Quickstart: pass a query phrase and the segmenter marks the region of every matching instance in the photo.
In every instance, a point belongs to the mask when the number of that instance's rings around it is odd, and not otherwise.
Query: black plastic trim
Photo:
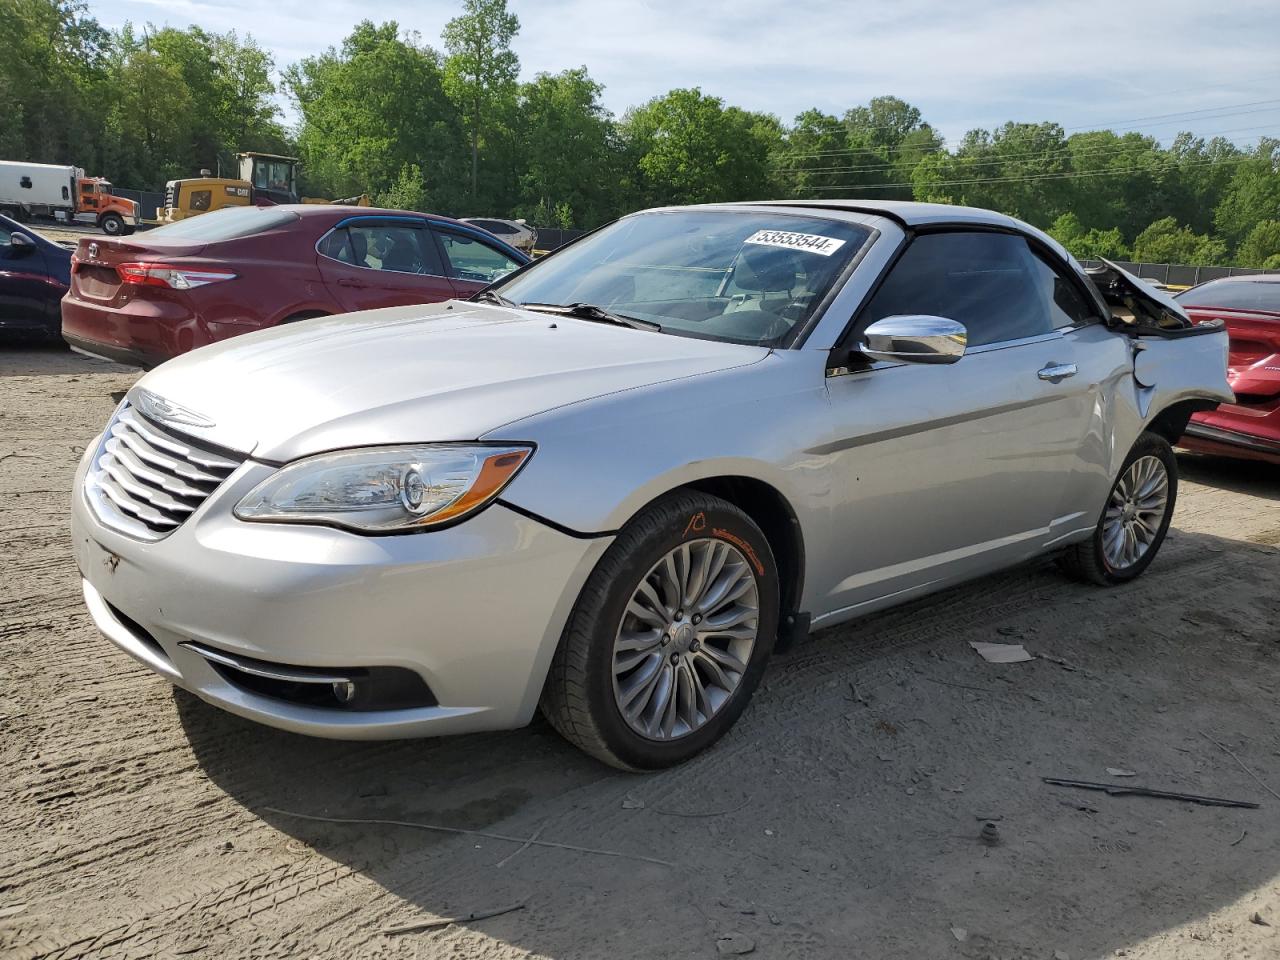
[[[576,539],[595,539],[614,536],[618,534],[619,530],[612,530],[590,533],[575,530],[552,521],[538,514],[499,498],[494,503],[522,516],[540,523],[556,531]]]

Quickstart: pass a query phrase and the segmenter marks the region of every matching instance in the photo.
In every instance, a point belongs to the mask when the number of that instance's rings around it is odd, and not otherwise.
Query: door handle
[[[343,277],[339,277],[337,281],[338,285],[357,288],[362,288],[367,286],[363,281],[352,278]]]
[[[1060,364],[1050,363],[1038,371],[1037,376],[1042,380],[1055,383],[1077,374],[1077,365],[1073,363]]]

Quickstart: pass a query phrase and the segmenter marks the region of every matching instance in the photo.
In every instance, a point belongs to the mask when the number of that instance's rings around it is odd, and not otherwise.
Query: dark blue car
[[[0,215],[0,335],[37,339],[60,340],[60,301],[70,285],[71,250],[54,243],[7,217]]]

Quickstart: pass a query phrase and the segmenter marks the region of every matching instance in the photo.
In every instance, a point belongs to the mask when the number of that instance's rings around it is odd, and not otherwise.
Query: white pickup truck
[[[107,234],[114,236],[132,233],[140,223],[140,205],[135,201],[113,195],[111,183],[102,178],[86,176],[83,169],[75,166],[6,161],[0,161],[0,213],[24,222],[34,216],[44,216],[97,225]]]

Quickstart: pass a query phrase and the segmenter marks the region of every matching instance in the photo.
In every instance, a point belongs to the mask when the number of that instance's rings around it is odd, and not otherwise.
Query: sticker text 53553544
[[[825,256],[829,256],[841,248],[846,242],[842,239],[801,233],[773,230],[761,230],[746,238],[745,243],[770,246],[797,250]]]

